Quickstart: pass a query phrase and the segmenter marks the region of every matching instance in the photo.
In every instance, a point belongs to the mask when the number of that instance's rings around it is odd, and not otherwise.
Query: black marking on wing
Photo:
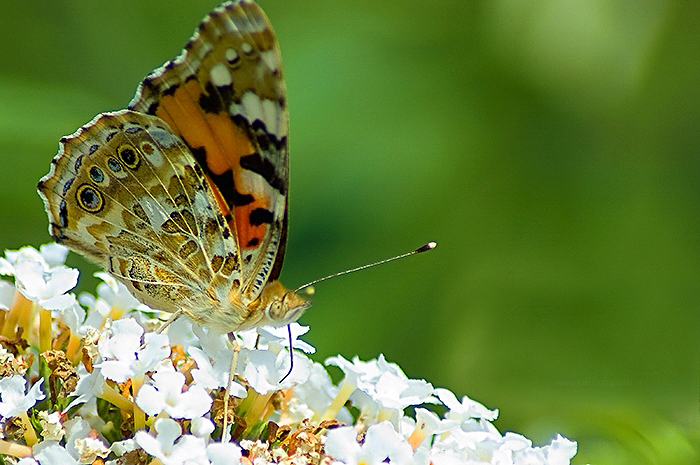
[[[269,210],[262,208],[256,208],[251,212],[249,216],[250,224],[254,226],[258,226],[264,224],[271,224],[274,220],[274,214]]]
[[[265,123],[259,119],[255,119],[251,125],[253,131],[258,145],[262,151],[270,151],[271,148],[280,153],[287,146],[287,137],[283,136],[279,140],[276,135],[268,132]]]
[[[215,87],[209,82],[201,95],[199,99],[199,104],[204,111],[211,114],[216,114],[222,111],[223,107],[223,102]]]
[[[279,191],[281,195],[286,195],[286,186],[284,180],[278,177],[274,164],[270,161],[263,158],[258,152],[253,154],[241,157],[240,162],[240,166],[245,169],[249,170],[263,177],[267,181],[270,186]]]

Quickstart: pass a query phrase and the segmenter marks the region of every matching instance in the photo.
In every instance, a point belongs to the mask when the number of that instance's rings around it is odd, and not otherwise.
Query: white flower
[[[44,441],[37,444],[33,447],[33,454],[35,459],[42,465],[55,465],[59,464],[64,465],[79,465],[79,462],[76,461],[67,450],[58,443],[54,441]]]
[[[198,338],[193,334],[192,321],[188,318],[182,317],[177,319],[168,326],[167,331],[171,346],[179,345],[183,347],[183,349],[187,351],[191,347],[196,346],[199,342]]]
[[[45,270],[49,270],[57,267],[63,265],[69,250],[67,247],[55,243],[43,244],[38,252],[34,247],[28,246],[22,248],[16,251],[8,250],[5,251],[5,258],[0,258],[0,274],[5,275],[15,275],[15,267],[17,263],[25,261],[40,263]]]
[[[325,447],[326,453],[335,459],[339,460],[348,465],[381,465],[385,463],[394,464],[409,464],[413,455],[411,447],[394,429],[390,422],[383,422],[369,427],[362,445],[357,442],[357,432],[350,426],[332,429],[328,432]]]
[[[9,310],[12,305],[14,298],[16,290],[14,285],[10,283],[4,281],[0,281],[0,310]]]
[[[278,358],[272,351],[254,350],[250,351],[243,348],[241,355],[244,360],[245,367],[243,371],[243,376],[254,390],[260,394],[265,394],[277,388],[277,384],[288,371],[288,366],[284,367],[278,364]]]
[[[186,463],[202,463],[207,464],[202,459],[206,460],[207,453],[204,440],[200,438],[190,435],[185,435],[181,437],[182,430],[179,424],[170,418],[158,418],[154,424],[154,428],[157,433],[156,438],[143,431],[136,432],[135,440],[140,447],[149,454],[157,458],[165,465],[182,465]]]
[[[76,417],[68,421],[65,425],[67,433],[66,442],[66,450],[82,464],[92,463],[99,457],[104,458],[109,455],[109,450],[103,442],[99,439],[92,437],[92,430],[89,424],[83,418]]]
[[[75,297],[67,294],[78,283],[79,271],[63,266],[47,270],[42,263],[34,261],[19,261],[14,268],[17,289],[28,299],[49,310],[60,310],[66,308],[75,302]]]
[[[102,300],[112,309],[125,313],[137,308],[148,309],[145,305],[141,304],[129,291],[126,286],[107,273],[105,272],[97,272],[93,275],[104,282],[98,285],[97,289],[98,299]]]
[[[38,465],[38,462],[32,458],[30,457],[26,457],[19,460],[16,465]]]
[[[376,361],[364,362],[355,357],[351,363],[341,356],[331,357],[326,360],[326,365],[335,365],[341,368],[347,377],[343,380],[342,388],[349,384],[357,387],[350,397],[354,405],[358,407],[365,418],[371,418],[380,421],[390,418],[394,425],[398,427],[403,409],[409,406],[436,401],[432,396],[433,388],[431,384],[423,380],[417,380],[409,379],[397,365],[386,361],[382,354]]]
[[[388,409],[397,409],[402,410],[406,407],[432,401],[433,386],[429,383],[423,380],[408,379],[405,375],[399,376],[391,372],[385,372],[377,379],[373,389],[366,385],[360,388],[369,395],[382,407]]]
[[[267,348],[277,353],[284,348],[290,348],[289,331],[291,331],[292,335],[291,347],[309,354],[315,353],[316,349],[312,346],[304,341],[300,340],[299,337],[307,333],[311,329],[307,326],[303,326],[295,322],[285,326],[276,327],[272,326],[267,326],[256,328],[255,331],[260,335],[261,339],[267,343]],[[258,347],[266,348],[263,345]]]
[[[491,410],[487,408],[483,405],[465,396],[464,395],[461,402],[457,400],[456,396],[449,390],[442,388],[436,388],[434,393],[438,398],[449,410],[446,418],[458,421],[463,425],[463,429],[467,430],[473,428],[464,428],[469,424],[473,423],[473,419],[480,420],[493,421],[498,418],[499,413],[497,409]]]
[[[191,385],[187,391],[182,392],[185,382],[185,376],[180,372],[160,370],[152,375],[153,385],[149,384],[142,386],[136,399],[136,404],[148,415],[154,416],[165,411],[170,417],[191,419],[203,416],[211,408],[212,400],[203,387],[196,384]]]
[[[294,355],[294,368],[287,378],[281,383],[279,382],[289,373],[290,361],[290,356],[288,352],[284,351],[277,354],[269,350],[250,350],[242,349],[240,357],[244,362],[243,376],[254,390],[260,394],[265,394],[271,391],[287,388],[305,381],[309,375],[309,360],[301,354]]]
[[[57,412],[49,413],[43,410],[38,412],[37,416],[42,427],[41,435],[45,440],[60,441],[66,433],[61,422],[61,413]]]
[[[217,443],[219,442],[209,444],[206,449],[206,456],[211,461],[211,465],[222,465],[239,464],[242,456],[242,451],[239,446],[231,442],[225,443]]]
[[[78,380],[76,388],[71,394],[72,397],[75,397],[65,409],[67,411],[78,404],[88,402],[89,400],[102,394],[105,384],[105,379],[100,370],[95,370],[91,373],[87,372],[83,364],[80,364],[77,368]]]
[[[49,268],[54,268],[63,265],[70,250],[65,246],[55,243],[50,243],[48,244],[44,244],[40,246],[40,255],[45,261]]]
[[[547,458],[548,464],[555,465],[560,465],[569,464],[571,459],[577,454],[577,443],[566,438],[558,434],[550,444],[542,448],[545,452]]]
[[[313,361],[310,365],[310,373],[307,379],[304,383],[295,386],[294,391],[294,396],[289,405],[290,420],[298,422],[305,418],[312,418],[316,412],[324,412],[338,394],[339,388],[333,385],[330,377],[328,373],[322,365]],[[347,409],[343,408],[337,418],[341,423],[352,423],[352,419]]]
[[[203,351],[213,358],[222,351],[231,352],[231,350],[228,344],[228,334],[215,328],[206,327],[194,324],[191,329],[199,341],[199,345]]]
[[[333,365],[339,367],[344,373],[346,378],[350,377],[358,380],[362,378],[369,379],[379,375],[379,370],[375,361],[366,362],[359,360],[359,357],[355,357],[352,362],[349,361],[340,355],[327,358],[324,363],[327,365]]]
[[[109,450],[119,457],[120,457],[126,453],[130,452],[134,450],[138,449],[138,446],[133,438],[113,442],[110,447]]]
[[[414,430],[409,441],[415,448],[428,438],[435,434],[441,434],[460,427],[459,422],[454,420],[440,419],[435,413],[423,408],[416,408],[415,413]]]
[[[133,319],[128,318],[115,321],[112,327],[112,336],[108,339],[99,343],[99,352],[105,361],[95,366],[101,369],[102,373],[105,377],[121,384],[130,378],[142,376],[149,371],[154,371],[163,360],[171,354],[167,336],[163,334],[145,333],[143,345],[140,339],[144,332],[143,328]]]
[[[98,457],[105,458],[109,455],[110,451],[102,441],[96,438],[87,437],[85,438],[77,439],[75,442],[75,449],[78,454],[80,463],[89,464],[95,462]]]
[[[73,296],[73,304],[63,309],[62,314],[62,321],[68,326],[72,333],[84,337],[90,329],[97,329],[101,327],[102,323],[102,316],[97,312],[92,312],[92,310],[86,320],[86,311]]]
[[[207,439],[211,433],[215,430],[215,426],[213,422],[207,418],[201,417],[197,417],[191,420],[190,430],[192,434],[203,439]]]
[[[548,445],[541,447],[532,447],[532,442],[521,435],[514,433],[506,433],[498,449],[493,452],[493,462],[507,460],[514,464],[533,465],[568,465],[571,459],[577,452],[577,444],[559,435]]]
[[[233,355],[233,351],[229,350],[225,351],[221,350],[217,352],[214,364],[212,364],[208,355],[202,350],[196,347],[189,347],[188,352],[191,357],[196,363],[198,368],[192,370],[192,376],[196,383],[207,389],[216,389],[221,387],[225,387],[228,381],[230,368]],[[235,381],[231,381],[230,394],[235,397],[244,398],[247,392],[246,388],[242,385]]]
[[[16,374],[12,376],[0,379],[0,398],[3,398],[0,402],[0,417],[5,418],[13,417],[26,412],[35,405],[37,401],[44,399],[46,395],[40,390],[45,379],[42,378],[34,384],[26,395],[24,393],[26,381],[22,376]]]

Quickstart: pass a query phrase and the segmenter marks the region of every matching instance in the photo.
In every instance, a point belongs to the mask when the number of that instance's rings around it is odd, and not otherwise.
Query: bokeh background
[[[413,377],[423,378],[500,410],[499,429],[520,432],[542,445],[559,432],[579,442],[578,464],[696,464],[700,462],[699,392],[700,164],[700,1],[624,0],[445,0],[261,1],[278,34],[284,58],[291,113],[291,224],[283,281],[291,288],[320,276],[416,248],[430,239],[440,242],[436,251],[318,285],[315,305],[301,321],[313,327],[307,338],[317,349],[316,360],[338,353],[368,359],[383,353]],[[0,205],[0,248],[47,243],[47,220],[34,187],[57,150],[57,141],[100,112],[124,108],[146,73],[178,54],[199,21],[217,0],[165,0],[105,2],[5,0],[0,18]],[[74,256],[69,262],[85,270],[81,289],[94,290],[93,270]]]

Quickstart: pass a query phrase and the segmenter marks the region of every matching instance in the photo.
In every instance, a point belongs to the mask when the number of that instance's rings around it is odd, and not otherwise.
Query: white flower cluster
[[[424,380],[409,379],[396,364],[387,362],[382,355],[370,362],[331,356],[324,364],[340,367],[345,377],[335,386],[324,366],[306,357],[315,349],[298,338],[309,329],[292,323],[293,369],[287,377],[291,362],[287,328],[261,328],[236,334],[240,348],[234,380],[229,386],[233,415],[232,442],[220,442],[223,411],[221,396],[228,384],[233,355],[227,335],[193,325],[185,318],[177,319],[163,335],[153,331],[160,322],[151,317],[157,313],[139,304],[121,285],[104,273],[96,297],[70,295],[79,273],[62,265],[67,252],[62,246],[46,245],[39,251],[28,247],[0,258],[0,274],[14,278],[14,283],[0,280],[1,333],[5,340],[26,340],[28,345],[0,346],[0,358],[5,368],[0,379],[0,422],[6,437],[0,440],[0,459],[23,465],[86,464],[99,460],[108,465],[128,463],[159,463],[163,465],[284,464],[375,464],[438,465],[491,463],[496,464],[568,464],[576,452],[576,443],[558,435],[548,446],[534,447],[529,439],[514,433],[501,434],[492,423],[499,414],[464,396],[460,401],[450,390],[435,388]],[[55,364],[49,371],[37,363],[37,351]]]

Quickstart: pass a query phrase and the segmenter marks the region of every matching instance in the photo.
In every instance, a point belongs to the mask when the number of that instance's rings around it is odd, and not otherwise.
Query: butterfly
[[[288,223],[288,115],[279,47],[269,20],[256,3],[247,0],[225,2],[206,16],[180,55],[147,75],[126,110],[100,114],[73,134],[62,138],[49,173],[37,184],[49,218],[49,231],[53,239],[101,266],[124,284],[138,300],[158,310],[187,315],[198,324],[232,332],[263,325],[285,325],[298,319],[311,303],[283,286],[278,280],[284,257]]]

